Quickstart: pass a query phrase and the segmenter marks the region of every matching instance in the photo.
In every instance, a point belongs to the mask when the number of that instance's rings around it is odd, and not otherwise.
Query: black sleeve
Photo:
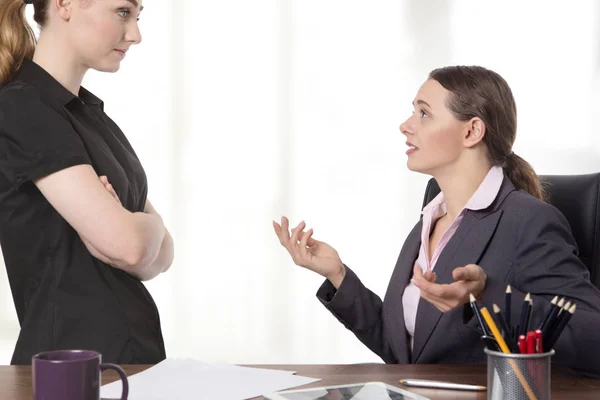
[[[512,273],[509,279],[512,291],[512,305],[511,310],[513,323],[519,319],[525,293],[531,293],[533,300],[532,326],[537,327],[546,311],[550,300],[556,295],[564,297],[577,304],[576,310],[559,339],[554,345],[555,353],[553,361],[588,375],[600,377],[600,360],[597,356],[595,349],[598,343],[598,332],[600,332],[600,290],[590,282],[589,272],[578,257],[577,247],[567,221],[559,211],[550,205],[546,205],[537,213],[523,221],[516,235],[516,252]],[[506,282],[487,281],[483,304],[495,304],[503,305]]]
[[[28,85],[15,83],[3,89],[0,96],[0,172],[5,175],[16,188],[20,187],[23,183],[37,179],[74,165],[91,164],[89,156],[81,139],[74,129],[67,117],[55,109],[43,102],[35,88]]]
[[[382,313],[383,302],[377,295],[365,287],[353,271],[346,266],[346,275],[337,290],[327,279],[317,291],[317,297],[326,308],[348,329],[352,331],[361,342],[383,359],[387,363],[397,363],[385,332]]]

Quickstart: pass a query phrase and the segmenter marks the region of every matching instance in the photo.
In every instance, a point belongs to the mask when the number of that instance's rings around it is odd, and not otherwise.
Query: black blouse
[[[38,65],[28,60],[12,81],[0,90],[0,241],[13,297],[21,329],[11,364],[30,364],[32,355],[38,352],[57,349],[90,349],[102,353],[103,361],[121,364],[156,363],[166,358],[158,311],[150,294],[140,281],[123,271],[105,264],[91,255],[76,232],[49,203],[34,184],[33,180],[75,165],[90,164],[99,176],[106,175],[116,191],[123,206],[131,212],[143,212],[147,194],[147,181],[142,165],[122,131],[103,111],[103,102],[83,87],[76,97]]]

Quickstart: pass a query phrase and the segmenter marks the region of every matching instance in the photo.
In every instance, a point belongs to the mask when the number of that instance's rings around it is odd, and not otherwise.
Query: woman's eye
[[[123,17],[121,18],[126,18],[130,13],[130,11],[128,10],[118,10],[117,12],[119,16]]]
[[[428,115],[425,111],[421,110],[420,109],[420,114],[421,118],[426,118]]]

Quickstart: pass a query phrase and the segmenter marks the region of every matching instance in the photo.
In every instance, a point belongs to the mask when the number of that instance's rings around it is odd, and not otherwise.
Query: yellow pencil
[[[487,308],[483,307],[480,310],[481,313],[492,333],[499,345],[503,353],[507,354],[511,353],[507,345],[499,331]],[[508,360],[516,374],[525,391],[527,395],[530,400],[536,400],[536,397],[528,383],[513,359]]]
[[[498,343],[503,353],[511,353],[503,337],[500,333],[495,323],[486,307],[481,307],[480,311],[492,333],[494,337]]]

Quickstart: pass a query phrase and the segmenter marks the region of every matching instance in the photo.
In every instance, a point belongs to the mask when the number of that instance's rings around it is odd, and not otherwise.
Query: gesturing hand
[[[431,303],[442,312],[446,312],[463,305],[469,302],[469,294],[471,293],[477,298],[481,297],[484,291],[487,278],[486,274],[480,266],[474,264],[470,264],[466,266],[454,269],[452,275],[455,282],[448,284],[437,284],[435,275],[431,278],[423,275],[422,270],[418,267],[414,267],[414,275],[411,281],[420,289],[421,297],[425,299]]]
[[[291,256],[295,264],[301,266],[317,273],[331,281],[336,288],[340,285],[345,275],[345,269],[337,252],[333,247],[324,242],[319,241],[312,238],[313,230],[304,231],[307,224],[303,221],[296,227],[289,232],[289,222],[286,217],[282,217],[281,221],[281,225],[273,220],[273,226],[276,233],[282,246],[284,246]]]

